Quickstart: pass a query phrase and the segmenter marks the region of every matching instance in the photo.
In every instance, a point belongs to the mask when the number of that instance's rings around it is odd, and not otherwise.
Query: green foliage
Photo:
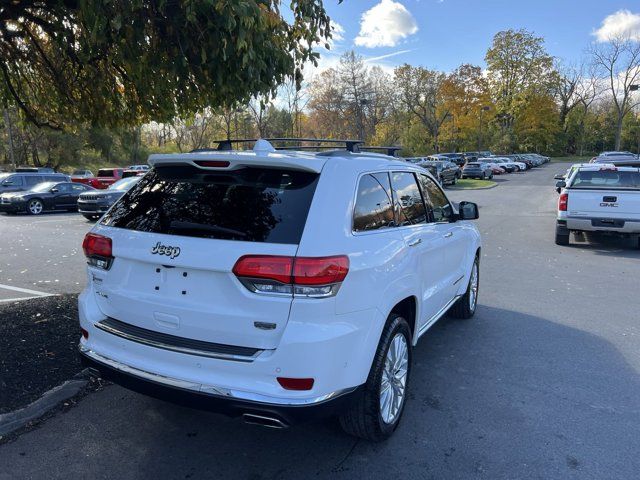
[[[207,108],[227,107],[237,102],[245,102],[254,94],[270,95],[289,77],[301,81],[301,66],[306,61],[316,62],[318,57],[313,47],[330,37],[330,24],[321,0],[293,0],[290,5],[291,11],[280,12],[280,0],[146,0],[57,0],[49,2],[3,2],[0,7],[0,103],[17,105],[30,123],[60,128],[82,122],[105,126],[137,125],[151,120],[166,121]]]

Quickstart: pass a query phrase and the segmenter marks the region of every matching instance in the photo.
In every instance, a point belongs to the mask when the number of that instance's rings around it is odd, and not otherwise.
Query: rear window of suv
[[[586,170],[578,171],[571,185],[571,188],[596,189],[604,188],[609,189],[640,189],[640,172],[636,171],[600,170],[601,171]]]
[[[147,232],[216,239],[276,243],[296,244],[300,241],[318,178],[318,174],[300,171],[254,167],[218,173],[185,166],[156,168],[146,175],[122,198],[102,220],[102,224],[115,227]]]

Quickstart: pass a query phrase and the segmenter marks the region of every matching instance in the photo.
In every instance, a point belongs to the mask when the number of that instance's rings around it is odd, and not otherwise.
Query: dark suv
[[[66,182],[70,181],[70,176],[58,173],[35,173],[19,172],[17,173],[4,173],[0,174],[0,194],[10,192],[26,191],[43,182]]]

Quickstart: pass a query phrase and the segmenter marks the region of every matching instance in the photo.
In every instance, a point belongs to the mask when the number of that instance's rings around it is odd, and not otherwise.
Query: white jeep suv
[[[281,428],[311,417],[338,415],[347,433],[375,441],[388,437],[397,426],[406,401],[412,350],[421,335],[449,310],[454,317],[469,318],[476,312],[481,238],[471,220],[478,217],[477,205],[465,201],[454,207],[436,182],[421,168],[385,155],[344,151],[314,152],[275,150],[269,142],[258,140],[253,151],[216,151],[150,156],[151,170],[109,210],[84,239],[83,248],[88,260],[88,285],[79,297],[80,355],[91,371],[132,389],[164,399],[243,417],[246,422]]]

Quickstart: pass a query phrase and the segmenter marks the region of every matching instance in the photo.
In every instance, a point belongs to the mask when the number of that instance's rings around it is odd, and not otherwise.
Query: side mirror
[[[479,210],[477,204],[472,202],[463,201],[459,203],[458,210],[459,211],[458,215],[458,219],[463,220],[474,220],[479,218]]]
[[[559,180],[565,180],[565,175],[563,174],[556,174],[554,177],[554,179]]]
[[[557,193],[560,193],[562,189],[566,187],[566,182],[563,180],[561,180],[556,183],[556,189]]]
[[[52,193],[58,193],[59,191],[59,189],[55,188],[53,188],[49,191]]]

